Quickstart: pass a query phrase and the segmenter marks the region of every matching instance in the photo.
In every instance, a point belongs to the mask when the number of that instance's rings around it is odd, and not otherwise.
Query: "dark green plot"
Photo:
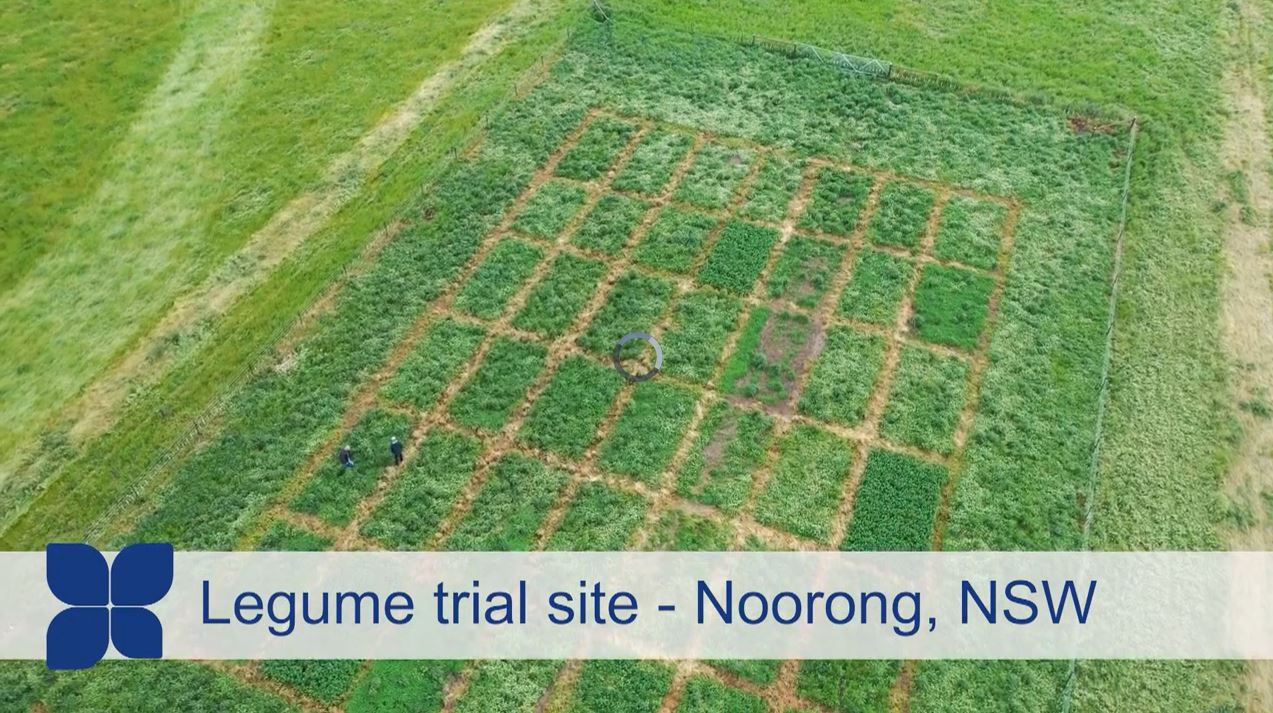
[[[492,466],[491,472],[481,487],[470,508],[445,543],[445,549],[471,551],[526,551],[530,549],[536,532],[568,478],[567,474],[531,458],[516,454],[508,454]]]
[[[839,299],[838,314],[849,318],[882,325],[893,325],[897,319],[898,310],[911,278],[913,266],[908,260],[875,250],[863,249],[856,258],[849,281]]]
[[[624,196],[613,194],[607,194],[601,198],[587,215],[571,238],[571,243],[581,248],[611,255],[617,254],[627,243],[629,238],[649,207],[645,202]]]
[[[373,662],[344,705],[346,713],[377,713],[381,711],[391,711],[397,713],[434,713],[442,709],[447,686],[457,679],[464,667],[464,662],[451,660],[380,660]]]
[[[533,236],[551,240],[555,238],[582,207],[586,197],[585,191],[580,187],[561,181],[547,181],[528,199],[522,211],[514,220],[512,224],[513,229]]]
[[[594,438],[598,427],[609,410],[623,383],[622,377],[613,369],[583,357],[573,356],[564,360],[528,413],[519,437],[533,446],[573,458],[581,457]]]
[[[893,181],[884,186],[879,197],[879,202],[867,230],[867,237],[873,243],[911,249],[919,246],[928,221],[935,197],[930,189],[917,185]]]
[[[540,345],[501,337],[493,344],[476,371],[450,404],[450,412],[458,423],[475,428],[493,431],[502,427],[510,418],[513,410],[522,399],[531,384],[541,371],[545,360],[546,348]]]
[[[547,550],[589,551],[616,551],[625,549],[636,530],[641,526],[649,503],[639,495],[613,489],[599,482],[587,482],[580,485],[560,524],[548,542]]]
[[[787,300],[805,308],[813,308],[818,304],[838,269],[844,253],[844,246],[817,239],[795,236],[786,243],[768,279],[767,290],[769,297]]]
[[[289,503],[292,510],[316,515],[328,523],[339,526],[349,522],[358,503],[373,491],[384,470],[393,465],[393,459],[389,449],[390,437],[397,437],[405,442],[410,426],[409,418],[395,412],[373,409],[367,413],[340,443],[351,445],[354,464],[353,468],[345,468],[337,461],[337,453],[333,452],[299,494]]]
[[[831,168],[823,168],[818,172],[809,201],[800,220],[800,226],[811,229],[846,236],[852,233],[869,195],[873,180],[868,175]]]
[[[473,476],[481,446],[475,438],[444,430],[433,430],[426,435],[403,475],[394,482],[385,497],[360,530],[363,535],[377,540],[394,549],[411,550],[421,547],[450,511],[463,488]]]
[[[455,306],[459,311],[486,319],[494,319],[500,315],[508,301],[529,277],[543,255],[541,248],[519,240],[505,239],[496,245],[461,288],[456,297]]]
[[[693,265],[717,220],[708,215],[669,207],[661,212],[635,249],[634,258],[637,263],[678,273],[687,273]]]
[[[911,456],[878,449],[871,451],[855,497],[852,515],[842,549],[860,551],[921,551],[930,549],[942,488],[948,474],[944,466],[919,460]]]
[[[932,342],[967,349],[975,348],[988,316],[990,296],[995,282],[989,277],[963,269],[931,264],[924,267],[914,298],[914,315],[910,324],[922,339]]]
[[[731,219],[724,227],[714,244],[698,276],[700,282],[740,294],[749,294],[768,260],[771,249],[779,237],[776,230]]]

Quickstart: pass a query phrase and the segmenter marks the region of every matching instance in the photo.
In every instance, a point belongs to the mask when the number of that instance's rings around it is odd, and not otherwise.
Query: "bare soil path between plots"
[[[262,283],[307,240],[320,231],[367,183],[420,126],[425,117],[462,77],[507,45],[548,10],[555,0],[516,0],[503,13],[474,32],[457,58],[442,64],[349,149],[332,160],[319,184],[293,198],[201,283],[190,288],[175,301],[164,317],[58,415],[58,420],[70,424],[69,433],[73,444],[85,443],[113,426],[132,393],[158,383],[181,359],[197,351],[198,344],[178,350],[163,349],[164,344],[190,342],[187,335],[198,335],[200,326],[213,323],[254,287]],[[388,228],[376,234],[364,251],[364,258],[370,257],[397,232]],[[35,472],[28,452],[11,461]]]
[[[1269,240],[1273,224],[1273,148],[1270,142],[1267,108],[1257,46],[1252,40],[1254,29],[1264,21],[1258,3],[1246,0],[1239,3],[1233,62],[1225,76],[1223,87],[1231,110],[1224,134],[1222,165],[1232,192],[1224,233],[1224,247],[1227,269],[1222,291],[1221,325],[1225,349],[1234,367],[1231,371],[1237,417],[1242,427],[1242,437],[1226,481],[1227,494],[1251,516],[1249,526],[1230,533],[1230,546],[1240,550],[1273,550],[1273,420],[1267,410],[1273,399],[1273,241]],[[1252,710],[1273,710],[1273,662],[1250,663],[1247,681],[1248,704]]]

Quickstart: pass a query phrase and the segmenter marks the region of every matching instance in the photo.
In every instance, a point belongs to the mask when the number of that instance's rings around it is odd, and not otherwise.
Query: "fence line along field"
[[[190,549],[858,549],[1079,549],[1105,344],[1105,324],[1129,135],[1121,123],[1090,132],[1050,106],[861,78],[814,59],[717,38],[653,31],[635,23],[581,23],[544,81],[490,122],[475,147],[405,212],[410,220],[276,367],[254,378],[231,402],[219,431],[179,466],[171,482],[113,544],[156,539]],[[178,701],[189,680],[215,680],[234,704],[377,710],[406,705],[423,710],[832,711],[939,708],[951,696],[988,696],[1004,685],[1039,708],[1061,700],[1065,666],[981,664],[977,674],[955,681],[947,662],[432,662],[272,661],[212,669],[180,663],[129,668],[140,695]],[[610,366],[614,342],[632,330],[652,333],[664,347],[664,371],[648,382],[628,383]],[[105,666],[47,684],[84,692],[118,671]],[[405,463],[396,466],[387,448],[390,436],[405,442]],[[352,446],[356,463],[346,470],[334,458],[343,443]]]

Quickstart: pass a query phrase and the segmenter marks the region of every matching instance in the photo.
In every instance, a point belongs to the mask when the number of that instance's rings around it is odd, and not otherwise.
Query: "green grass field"
[[[40,434],[55,453],[22,471],[0,542],[9,550],[91,535],[102,545],[161,539],[186,549],[415,549],[823,549],[828,550],[1221,548],[1221,480],[1229,448],[1223,363],[1216,336],[1219,219],[1212,209],[1219,85],[1206,65],[1224,63],[1232,8],[1141,0],[1122,7],[810,4],[793,13],[774,4],[615,2],[604,24],[583,6],[559,8],[456,80],[468,90],[442,100],[374,179],[285,265],[211,325],[173,370],[137,394],[110,430],[81,444],[47,431],[65,402],[110,364],[189,282],[201,279],[363,133],[506,3],[435,4],[399,25],[391,2],[371,8],[193,5],[155,15],[135,40],[94,38],[104,23],[144,24],[121,9],[60,18],[86,35],[41,43],[54,57],[81,52],[78,79],[122,63],[132,74],[105,106],[63,119],[47,106],[0,133],[7,146],[54,120],[117,137],[119,157],[102,160],[82,142],[38,147],[67,161],[39,182],[21,162],[5,225],[7,286],[0,296],[3,349],[30,355],[0,370],[5,455]],[[791,701],[804,711],[1239,710],[1241,666],[1190,662],[374,662],[247,662],[247,672],[171,662],[54,676],[37,665],[0,665],[0,708],[258,708],[439,710],[449,690],[455,710],[646,711],[763,711]],[[752,42],[754,33],[807,41],[1012,90],[1018,97],[848,76],[826,63]],[[214,75],[179,108],[154,109],[152,92],[193,37],[251,67],[237,88]],[[632,329],[653,332],[665,347],[665,374],[633,386],[607,368],[614,340]],[[1123,179],[1130,160],[1133,178],[1103,432],[1097,431]],[[340,288],[240,385],[227,383],[330,283]],[[112,245],[111,225],[152,263],[75,268]],[[120,170],[113,160],[146,166],[112,189],[86,190],[84,177]],[[407,441],[407,464],[390,469],[375,446],[395,434]],[[150,110],[175,144],[138,141],[134,132]],[[181,115],[220,117],[215,138],[188,134]],[[192,416],[223,402],[192,445],[179,439]],[[337,474],[334,451],[343,442],[363,453],[353,474]],[[380,249],[357,261],[358,250],[384,225],[393,225]],[[185,176],[177,193],[173,167],[192,160],[208,169]],[[1136,154],[1128,156],[1130,117],[1141,120]],[[1093,131],[1065,107],[1100,116]],[[334,38],[301,40],[288,23]],[[30,19],[6,10],[5,27]],[[170,230],[181,239],[148,249]]]

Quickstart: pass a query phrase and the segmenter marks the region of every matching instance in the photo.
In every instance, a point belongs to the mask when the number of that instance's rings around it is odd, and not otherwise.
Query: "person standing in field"
[[[401,465],[403,461],[403,445],[396,437],[391,437],[389,447],[394,460],[394,465]]]
[[[354,462],[352,456],[352,451],[350,446],[346,444],[339,450],[339,461],[344,469],[350,469],[354,467]]]

